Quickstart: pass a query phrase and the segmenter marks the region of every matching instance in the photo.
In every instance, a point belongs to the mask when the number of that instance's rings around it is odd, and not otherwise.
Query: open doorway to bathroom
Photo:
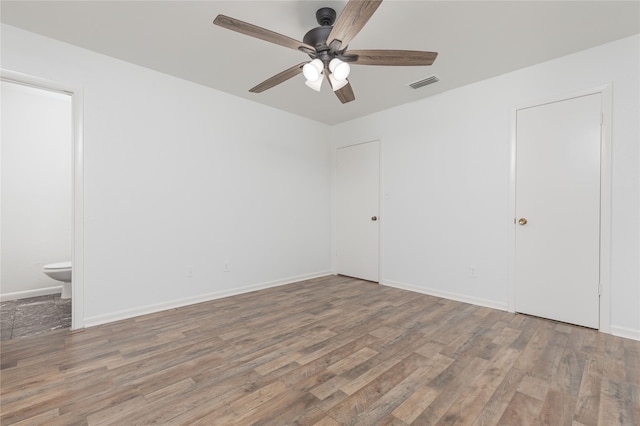
[[[42,268],[48,264],[71,261],[73,249],[73,104],[71,93],[4,80],[1,83],[2,100],[1,104],[2,126],[0,154],[1,158],[0,261],[0,281],[2,340],[35,335],[54,330],[71,327],[73,298],[61,298],[62,282],[46,276]]]

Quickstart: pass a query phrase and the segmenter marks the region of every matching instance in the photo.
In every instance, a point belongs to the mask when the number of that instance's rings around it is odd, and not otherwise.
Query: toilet
[[[55,263],[44,265],[43,267],[43,271],[46,275],[55,280],[62,282],[62,288],[61,299],[70,299],[72,294],[71,286],[72,274],[72,264],[71,260],[66,262]]]

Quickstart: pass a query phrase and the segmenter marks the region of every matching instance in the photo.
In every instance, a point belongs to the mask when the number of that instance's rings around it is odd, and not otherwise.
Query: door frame
[[[539,106],[594,94],[601,94],[602,104],[600,183],[600,246],[599,301],[599,330],[611,334],[610,290],[611,238],[611,186],[612,182],[611,149],[612,119],[612,83],[601,86],[537,100],[510,107],[509,183],[508,240],[508,312],[515,312],[516,284],[515,276],[516,198],[516,139],[517,111],[523,109]]]
[[[83,91],[81,87],[65,84],[34,76],[0,68],[0,80],[12,83],[65,94],[71,96],[72,106],[72,247],[72,322],[71,329],[76,330],[84,328],[84,155],[83,126]]]
[[[378,142],[378,159],[379,163],[378,186],[378,283],[379,285],[382,281],[382,260],[383,252],[382,248],[383,234],[383,228],[380,224],[384,217],[382,192],[383,182],[383,160],[382,156],[383,148],[383,144],[382,139],[378,138],[360,142],[339,144],[339,143],[334,144],[332,151],[332,193],[331,198],[332,204],[331,215],[332,213],[331,238],[331,258],[333,275],[337,275],[337,207],[336,203],[337,185],[337,157],[338,149],[361,145],[374,142]]]

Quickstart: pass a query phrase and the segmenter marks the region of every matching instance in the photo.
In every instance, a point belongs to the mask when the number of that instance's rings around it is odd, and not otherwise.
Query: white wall
[[[2,29],[2,68],[84,88],[84,100],[85,324],[90,325],[188,303],[330,273],[330,178],[331,174],[330,151],[323,136],[327,126],[166,75],[5,25]],[[230,261],[230,272],[223,272],[224,261]]]
[[[639,83],[638,36],[471,85],[331,128],[184,81],[7,26],[2,26],[2,67],[85,88],[85,311],[88,325],[156,309],[326,273],[330,268],[330,205],[331,153],[322,137],[329,128],[338,146],[381,138],[383,181],[381,278],[383,282],[501,308],[507,307],[508,231],[509,222],[508,197],[509,112],[512,105],[613,82],[613,207],[611,323],[615,333],[640,337],[639,201],[638,146]],[[469,278],[468,266],[476,266],[478,278]],[[231,261],[231,272],[222,271],[225,260]],[[187,266],[193,266],[193,277],[187,278]]]
[[[1,114],[2,125],[1,144],[1,257],[0,292],[3,300],[27,297],[59,291],[61,283],[45,276],[41,270],[44,264],[71,260],[71,159],[72,155],[71,116],[71,96],[10,83],[2,81],[1,90],[2,105]]]
[[[613,83],[613,127],[611,323],[613,333],[640,339],[640,295],[639,160],[640,36],[634,36],[569,56],[514,72],[336,126],[332,129],[337,146],[376,139],[382,140],[383,193],[381,221],[381,281],[388,284],[500,308],[507,308],[508,258],[508,231],[513,219],[509,212],[509,123],[511,107],[522,103]],[[469,265],[476,267],[478,278],[470,278]]]

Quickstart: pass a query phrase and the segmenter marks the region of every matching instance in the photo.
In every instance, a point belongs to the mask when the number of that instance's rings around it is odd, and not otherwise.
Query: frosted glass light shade
[[[329,68],[332,74],[336,80],[340,81],[344,81],[348,76],[350,72],[350,65],[337,58],[333,58],[329,64]]]
[[[316,91],[320,91],[322,83],[324,79],[322,74],[321,73],[317,79],[313,81],[308,79],[305,83],[306,85]]]
[[[334,92],[342,88],[348,84],[348,80],[344,79],[345,80],[339,80],[335,78],[333,74],[329,74],[329,78],[331,82],[331,85]]]
[[[308,63],[303,66],[303,74],[308,81],[315,81],[319,79],[322,73],[323,67],[322,61],[318,59],[315,59]]]

